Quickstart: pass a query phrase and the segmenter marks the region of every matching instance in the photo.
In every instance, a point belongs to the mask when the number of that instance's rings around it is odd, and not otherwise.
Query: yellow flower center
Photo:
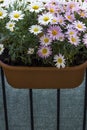
[[[48,38],[44,38],[44,42],[47,43],[49,42],[49,39]]]
[[[3,16],[3,12],[0,11],[0,16]]]
[[[34,28],[34,32],[38,32],[40,30],[38,28]]]
[[[46,54],[47,53],[47,49],[45,47],[42,51],[43,54]]]
[[[72,18],[70,15],[66,16],[69,17],[67,18],[71,20]]]
[[[75,6],[76,5],[72,4],[70,5],[70,9],[74,8]]]
[[[72,42],[76,42],[76,38],[72,37],[71,40]]]
[[[81,29],[82,29],[83,26],[80,24],[78,24],[77,27]]]
[[[21,15],[17,13],[15,14],[14,15],[15,18],[19,18],[20,16]]]
[[[54,23],[58,21],[55,19],[52,20]]]
[[[62,23],[64,21],[61,19],[60,18],[59,23]]]
[[[57,62],[61,64],[63,62],[61,58],[60,59],[59,57]]]
[[[54,9],[52,8],[50,8],[50,12],[53,13],[54,11]]]
[[[13,27],[13,24],[9,24],[9,27]]]
[[[80,16],[84,17],[86,15],[84,14],[86,13],[82,12],[81,11]]]
[[[69,34],[72,35],[75,33],[72,31],[71,30]]]
[[[59,34],[58,33],[56,30],[52,30],[52,34],[55,35]]]
[[[48,18],[50,17],[46,16],[42,19],[46,22],[50,19]]]
[[[39,8],[39,6],[38,5],[34,5],[32,8],[35,10],[38,10]]]

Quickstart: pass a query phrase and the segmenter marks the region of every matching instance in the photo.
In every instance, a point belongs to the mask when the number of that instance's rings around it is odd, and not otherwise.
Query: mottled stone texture
[[[78,87],[74,89],[62,89],[60,95],[61,100],[60,109],[60,130],[82,130],[83,111],[83,109],[84,101],[85,79],[82,84]],[[6,88],[7,102],[8,114],[9,126],[9,130],[31,130],[30,127],[30,114],[29,109],[30,111],[29,104],[29,91],[27,88],[26,90],[22,89],[16,89],[12,88],[6,81]],[[35,89],[33,90],[34,116],[34,122],[35,130],[56,130],[56,110],[57,112],[56,104],[57,100],[56,99],[56,89]],[[4,114],[3,107],[2,90],[1,81],[1,77],[0,79],[0,130],[5,130]]]

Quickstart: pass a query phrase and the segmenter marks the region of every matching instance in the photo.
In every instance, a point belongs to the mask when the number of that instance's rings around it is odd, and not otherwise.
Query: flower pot
[[[38,89],[45,88],[73,88],[79,86],[82,82],[84,77],[84,73],[87,65],[87,62],[84,63],[80,65],[73,67],[67,67],[63,69],[59,69],[55,67],[21,67],[11,66],[6,64],[1,61],[0,60],[0,64],[3,69],[6,76],[7,81],[12,87],[19,88],[40,88]]]

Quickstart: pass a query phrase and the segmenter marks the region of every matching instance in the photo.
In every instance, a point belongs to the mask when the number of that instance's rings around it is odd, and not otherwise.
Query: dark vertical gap
[[[57,130],[61,129],[60,128],[60,89],[57,89]]]
[[[30,102],[30,111],[31,123],[31,130],[34,130],[34,122],[33,109],[33,94],[32,89],[29,89]]]
[[[87,105],[87,68],[86,70],[86,74],[85,85],[85,89],[84,102],[84,109],[83,122],[83,130],[86,130],[86,117]]]
[[[5,122],[5,126],[6,130],[9,130],[8,124],[8,120],[7,107],[6,95],[5,84],[4,73],[2,67],[1,69],[1,77],[2,87],[3,99],[4,112]]]

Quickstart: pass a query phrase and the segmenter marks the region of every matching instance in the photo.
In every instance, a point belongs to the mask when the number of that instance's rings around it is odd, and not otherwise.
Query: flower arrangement
[[[78,1],[50,0],[25,0],[15,0],[11,1],[0,0],[0,59],[9,64],[16,65],[38,66],[55,66],[59,68],[63,68],[69,66],[73,66],[78,65],[86,61],[87,59],[87,2]]]

